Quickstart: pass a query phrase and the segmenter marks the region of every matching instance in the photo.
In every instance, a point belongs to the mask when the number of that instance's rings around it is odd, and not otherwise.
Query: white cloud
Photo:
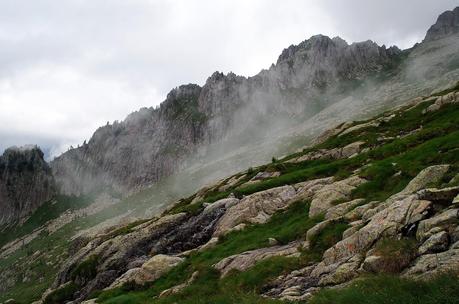
[[[143,106],[155,106],[163,100],[170,89],[181,84],[190,82],[202,84],[209,75],[216,70],[250,76],[275,62],[282,49],[294,43],[298,43],[314,34],[340,35],[350,42],[371,39],[386,45],[397,44],[405,48],[422,39],[428,27],[442,11],[453,8],[456,2],[447,0],[421,0],[372,2],[363,0],[343,1],[336,0],[314,1],[288,0],[223,0],[219,1],[155,0],[106,1],[100,0],[33,0],[3,0],[0,4],[0,122],[0,149],[12,144],[36,143],[55,154],[90,137],[93,131],[105,122],[122,119],[129,113]]]

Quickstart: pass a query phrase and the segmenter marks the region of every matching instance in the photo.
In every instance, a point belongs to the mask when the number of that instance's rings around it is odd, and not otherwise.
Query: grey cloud
[[[0,125],[0,150],[9,144],[36,143],[56,154],[67,145],[80,143],[89,137],[98,124],[124,118],[128,113],[141,107],[158,105],[170,89],[184,83],[203,84],[206,78],[216,70],[250,76],[275,62],[282,49],[318,33],[341,36],[350,42],[371,39],[385,45],[400,44],[402,48],[422,39],[425,32],[441,11],[453,8],[457,3],[447,0],[368,1],[358,0],[350,1],[252,0],[199,1],[135,0],[130,1],[76,0],[55,1],[51,0],[5,0],[0,3],[0,120],[6,122]]]

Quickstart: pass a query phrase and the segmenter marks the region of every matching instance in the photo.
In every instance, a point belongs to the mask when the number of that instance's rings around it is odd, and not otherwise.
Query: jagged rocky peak
[[[193,99],[198,97],[201,91],[201,87],[199,85],[195,84],[189,84],[185,85],[182,85],[171,90],[168,94],[166,99],[159,107],[164,108],[170,105],[171,103],[176,102],[189,101],[187,100]]]
[[[393,46],[388,49],[384,46],[380,46],[374,42],[370,40],[348,44],[345,40],[338,36],[333,38],[323,35],[315,35],[297,45],[293,45],[283,50],[277,61],[277,65],[303,55],[302,58],[307,60],[308,58],[305,53],[308,52],[321,57],[336,57],[337,55],[346,56],[341,60],[349,60],[352,55],[356,55],[361,57],[370,55],[374,57],[386,57],[397,54],[401,52],[396,46]]]
[[[433,41],[444,37],[452,34],[459,33],[459,7],[457,7],[450,11],[446,11],[439,16],[435,24],[430,27],[423,42]]]
[[[50,168],[44,159],[44,154],[37,146],[33,145],[18,147],[13,147],[6,149],[2,156],[0,156],[0,226],[5,225],[9,225],[23,220],[45,202],[51,199],[55,192],[54,183]]]
[[[360,79],[381,70],[394,62],[394,58],[402,52],[396,47],[391,47],[388,49],[384,46],[380,46],[370,40],[349,44],[340,37],[331,38],[323,35],[315,35],[297,45],[293,45],[283,51],[279,57],[275,66],[270,69],[277,75],[283,86],[287,88],[291,87],[295,88],[306,87],[324,89],[342,80],[347,80]]]

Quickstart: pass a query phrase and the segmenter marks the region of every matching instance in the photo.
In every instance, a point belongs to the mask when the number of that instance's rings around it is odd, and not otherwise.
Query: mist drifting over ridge
[[[216,71],[207,80],[203,87],[193,84],[180,86],[172,90],[165,101],[157,108],[146,108],[132,114],[124,121],[109,124],[98,129],[90,140],[81,147],[70,151],[55,159],[51,165],[58,182],[65,193],[74,194],[87,193],[98,187],[110,186],[122,192],[138,189],[185,169],[219,163],[220,168],[206,178],[218,178],[287,152],[292,152],[293,145],[286,144],[289,140],[304,144],[324,130],[346,120],[368,116],[386,107],[394,106],[415,96],[428,93],[440,84],[447,85],[457,78],[456,50],[457,40],[454,32],[432,38],[443,45],[442,50],[434,53],[428,50],[433,46],[427,41],[403,52],[397,47],[379,46],[371,40],[349,44],[338,36],[332,39],[323,35],[317,35],[297,45],[293,45],[283,51],[274,65],[254,76],[248,78],[231,73],[225,74]],[[439,76],[431,81],[432,73]],[[246,155],[238,160],[233,159],[237,156]]]
[[[130,3],[115,2],[108,5],[98,1],[68,1],[58,5],[51,1],[40,1],[33,4],[14,1],[3,1],[1,5],[3,31],[1,38],[3,59],[0,80],[0,100],[4,115],[0,117],[4,124],[0,129],[0,150],[12,145],[36,143],[50,156],[57,156],[71,145],[76,146],[89,138],[97,127],[123,118],[127,113],[145,106],[158,105],[172,87],[191,82],[202,84],[214,70],[232,71],[240,75],[254,75],[262,68],[270,65],[285,46],[319,33],[332,37],[339,35],[349,41],[372,39],[379,44],[396,45],[406,49],[422,39],[427,28],[441,12],[456,4],[450,0],[405,2],[389,1],[384,4],[369,4],[364,1],[353,2],[362,9],[354,12],[346,5],[332,1],[313,2],[291,1],[281,4],[274,1],[228,1],[217,5],[210,1],[202,1],[192,4],[169,1],[154,1],[141,0]],[[416,18],[409,18],[416,7]],[[198,18],[202,13],[207,18]],[[367,24],[363,29],[359,24]]]

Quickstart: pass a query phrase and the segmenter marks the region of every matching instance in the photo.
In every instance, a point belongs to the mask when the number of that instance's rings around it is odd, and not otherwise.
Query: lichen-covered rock
[[[352,222],[348,225],[352,226],[350,227],[344,231],[342,236],[343,238],[344,239],[350,236],[356,232],[362,227],[364,223],[362,220],[360,220]]]
[[[314,195],[326,185],[328,185],[332,183],[334,179],[333,177],[326,177],[328,178],[323,178],[305,181],[306,182],[301,182],[293,185],[297,192],[297,196],[296,194],[297,199],[302,200],[308,200],[312,199]]]
[[[362,269],[368,272],[375,273],[379,273],[383,268],[384,264],[383,257],[376,255],[371,255],[366,257],[361,266]]]
[[[375,201],[373,201],[366,204],[359,206],[358,206],[346,214],[344,216],[345,219],[350,221],[354,221],[362,219],[363,220],[364,215],[367,211],[372,210],[381,202]],[[367,218],[367,219],[371,217],[368,213]]]
[[[325,219],[332,219],[344,216],[346,213],[355,207],[361,204],[366,200],[363,199],[354,199],[356,200],[348,201],[350,202],[341,203],[328,209],[325,214]]]
[[[245,222],[252,223],[265,223],[275,212],[288,207],[295,197],[296,192],[293,186],[283,186],[255,193],[244,198],[237,204],[229,208],[217,223],[214,235],[215,236],[223,235],[238,225]]]
[[[124,274],[118,278],[111,284],[109,288],[114,288],[119,287],[129,282],[134,282],[139,285],[144,285],[145,283],[154,281],[162,275],[178,264],[183,261],[183,258],[159,254],[154,256],[146,262],[139,268],[134,268],[129,270]]]
[[[451,246],[449,250],[443,252],[423,255],[418,258],[413,264],[413,266],[408,269],[404,272],[403,276],[409,277],[420,278],[430,278],[436,275],[446,272],[453,271],[457,271],[459,264],[459,243],[457,242]]]
[[[413,179],[409,183],[406,187],[402,192],[402,194],[408,194],[416,192],[422,189],[427,187],[428,185],[436,183],[440,181],[449,169],[450,165],[434,165],[436,166],[431,166],[424,169]]]
[[[418,222],[427,216],[427,212],[432,204],[429,201],[419,200],[416,195],[411,195],[393,202],[388,208],[384,209],[373,216],[368,224],[367,224],[358,231],[349,237],[339,242],[325,252],[323,256],[323,262],[328,265],[340,262],[369,249],[373,245],[375,241],[383,237],[393,237],[405,227],[407,227],[414,223]]]
[[[319,278],[318,286],[322,286],[337,285],[349,281],[354,278],[358,276],[359,272],[359,268],[362,262],[363,258],[361,254],[357,254],[351,258],[343,263],[331,265],[327,265],[320,263],[318,265],[311,273],[311,276],[315,276]]]
[[[360,185],[366,182],[366,180],[357,176],[353,176],[348,178],[323,187],[314,196],[312,200],[309,212],[311,218],[324,212],[334,205],[333,203],[340,200],[349,198],[350,195],[355,188]]]
[[[429,253],[435,253],[443,251],[447,249],[449,244],[449,237],[447,232],[443,231],[441,231],[431,236],[419,247],[418,251],[420,255],[426,254]]]
[[[456,187],[450,187],[438,189],[437,188],[433,188],[423,189],[419,191],[419,195],[421,199],[423,199],[435,202],[443,202],[447,204],[449,204],[453,202],[454,198],[458,195],[459,195],[459,186],[454,186]]]
[[[457,226],[459,217],[459,209],[448,209],[430,218],[424,220],[419,223],[417,231],[416,236],[418,240],[422,241],[431,236],[427,233],[433,228],[438,227],[444,229],[454,226]]]
[[[222,277],[226,276],[231,270],[236,270],[243,271],[255,265],[256,263],[265,259],[277,256],[291,256],[299,254],[298,248],[300,244],[297,242],[293,242],[287,245],[279,246],[275,246],[253,250],[230,256],[218,262],[214,267],[221,272]]]
[[[286,162],[293,163],[297,163],[311,160],[324,159],[339,159],[348,158],[357,154],[361,152],[365,142],[359,141],[345,146],[341,148],[336,148],[328,150],[324,149],[320,149],[315,151],[309,152],[304,155],[289,160]]]

